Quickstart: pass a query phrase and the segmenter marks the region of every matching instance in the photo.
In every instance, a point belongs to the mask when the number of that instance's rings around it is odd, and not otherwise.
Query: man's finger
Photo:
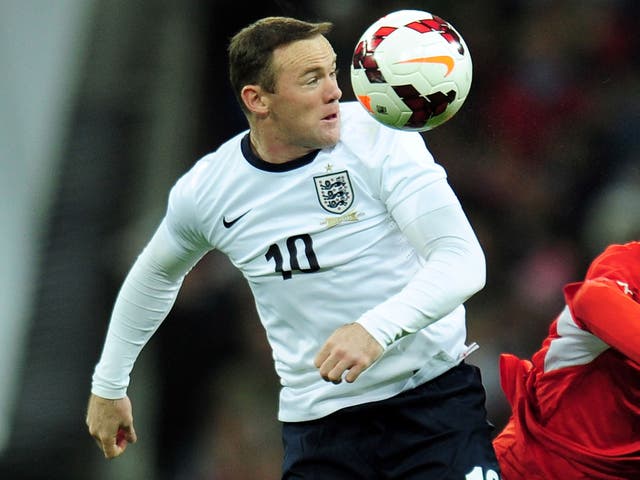
[[[334,357],[329,357],[321,364],[319,368],[319,372],[322,378],[326,381],[333,381],[336,379],[331,376],[332,372],[336,367],[338,363],[337,359]]]
[[[321,349],[316,356],[314,360],[314,366],[319,369],[320,369],[329,356],[330,352],[330,348],[329,348],[326,343]]]
[[[117,433],[115,442],[116,446],[123,449],[126,448],[127,442],[128,444],[128,440],[127,438],[128,434],[126,430],[122,428],[120,428]]]
[[[349,369],[346,376],[345,375],[345,380],[348,384],[354,382],[365,369],[364,365],[354,365],[353,367]]]
[[[105,458],[110,459],[114,458],[118,456],[123,452],[126,447],[126,443],[121,447],[116,444],[116,437],[111,437],[106,440],[101,442],[101,448],[104,454]]]
[[[126,437],[125,437],[129,443],[136,443],[137,441],[137,435],[133,426],[132,424],[127,430],[126,428]]]
[[[348,361],[342,360],[335,365],[329,372],[327,375],[327,380],[332,382],[336,384],[341,383],[344,373],[350,369],[353,365],[353,363]]]
[[[116,445],[121,447],[126,446],[127,443],[135,443],[137,440],[137,436],[132,426],[128,427],[119,427],[116,437]]]

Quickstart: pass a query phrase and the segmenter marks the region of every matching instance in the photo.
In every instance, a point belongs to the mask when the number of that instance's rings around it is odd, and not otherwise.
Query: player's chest
[[[357,247],[360,237],[386,214],[385,207],[372,187],[370,180],[350,164],[318,158],[314,164],[284,175],[257,175],[246,178],[220,200],[219,217],[213,230],[213,244],[249,275],[260,275],[271,268],[267,264],[293,263],[294,268],[299,264],[301,268],[313,268],[319,254],[339,255]]]

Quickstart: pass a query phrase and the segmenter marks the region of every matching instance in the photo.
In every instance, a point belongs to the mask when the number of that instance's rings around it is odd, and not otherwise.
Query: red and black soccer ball
[[[359,39],[353,54],[350,74],[353,91],[357,99],[375,119],[392,128],[411,131],[428,131],[442,124],[454,116],[467,98],[472,82],[472,60],[467,46],[459,32],[450,24],[438,16],[420,10],[400,10],[389,14],[374,22]]]

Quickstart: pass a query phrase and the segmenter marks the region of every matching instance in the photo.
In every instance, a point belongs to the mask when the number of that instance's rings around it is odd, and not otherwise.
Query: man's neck
[[[252,151],[260,159],[268,163],[281,164],[294,160],[303,156],[312,151],[303,149],[305,148],[291,146],[279,141],[275,135],[267,142],[262,140],[268,136],[256,133],[256,130],[251,129],[249,137]]]

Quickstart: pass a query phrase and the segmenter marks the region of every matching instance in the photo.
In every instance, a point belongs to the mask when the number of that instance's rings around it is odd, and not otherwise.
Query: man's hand
[[[351,383],[383,353],[383,347],[358,323],[353,323],[337,328],[321,348],[314,361],[314,365],[318,368],[323,379],[337,384],[342,381],[343,375],[347,372],[344,378],[347,382]]]
[[[90,433],[94,438],[107,459],[115,458],[123,453],[129,443],[135,443],[137,439],[133,424],[132,410],[131,403],[128,397],[113,400],[103,398],[91,393],[87,410],[86,423]]]

